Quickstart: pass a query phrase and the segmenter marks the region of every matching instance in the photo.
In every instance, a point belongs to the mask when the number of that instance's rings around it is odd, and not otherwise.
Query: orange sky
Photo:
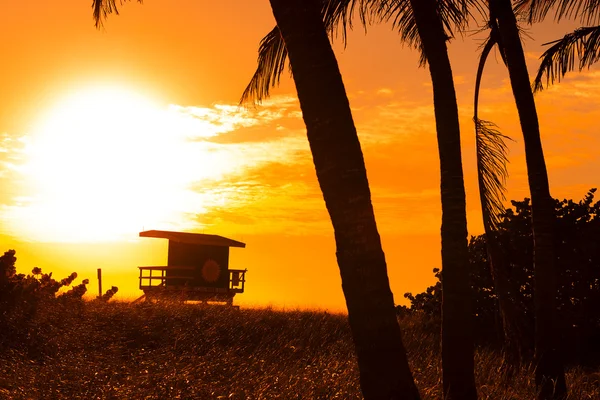
[[[137,297],[137,266],[166,264],[166,241],[137,238],[137,232],[146,229],[178,229],[219,234],[247,242],[247,249],[231,249],[231,268],[249,268],[247,292],[236,299],[236,303],[344,309],[331,226],[317,184],[292,81],[286,76],[270,101],[255,109],[237,109],[236,104],[255,67],[258,41],[275,24],[267,1],[149,1],[124,5],[120,16],[111,16],[101,31],[94,29],[89,2],[66,0],[57,2],[0,2],[0,89],[0,251],[16,248],[19,272],[29,272],[35,265],[61,276],[73,271],[91,279],[90,292],[96,294],[95,268],[103,267],[105,286],[119,285],[122,297]],[[416,51],[403,47],[388,25],[353,31],[346,49],[337,44],[336,50],[365,155],[378,225],[387,257],[390,280],[397,302],[403,302],[403,293],[420,291],[433,281],[432,268],[440,266],[439,228],[440,224],[439,179],[431,90],[427,70],[418,68]],[[600,72],[592,68],[536,96],[553,196],[578,199],[598,184],[600,144],[594,128],[599,117]],[[481,35],[466,35],[453,41],[450,48],[460,107],[470,235],[481,233],[471,121],[474,75]],[[493,59],[486,70],[480,117],[494,121],[517,142],[510,144],[509,199],[522,199],[527,193],[523,146],[505,69]],[[543,44],[576,26],[572,24],[546,24],[530,29],[526,45],[530,74],[534,73]],[[110,88],[105,97],[98,89]]]

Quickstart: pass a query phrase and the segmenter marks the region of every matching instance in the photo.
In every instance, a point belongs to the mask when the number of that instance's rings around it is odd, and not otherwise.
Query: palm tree
[[[446,42],[448,38],[438,13],[438,6],[434,0],[410,0],[416,26],[424,55],[428,64],[433,85],[434,105],[441,173],[442,229],[442,351],[443,391],[446,399],[477,399],[474,376],[474,353],[472,333],[471,293],[469,278],[469,266],[467,248],[467,230],[465,194],[460,143],[460,132],[457,103],[451,67],[447,51]]]
[[[474,115],[473,119],[475,126],[478,182],[488,257],[502,321],[504,337],[504,359],[509,370],[521,363],[525,357],[527,350],[531,348],[528,340],[530,336],[525,323],[524,307],[518,289],[510,278],[509,267],[506,263],[500,237],[499,226],[504,209],[506,179],[508,175],[507,167],[508,159],[507,155],[508,151],[505,141],[511,139],[500,132],[494,123],[480,119],[478,113],[480,87],[484,69],[489,54],[494,47],[500,44],[497,21],[491,17],[487,24],[490,33],[484,44],[477,71],[474,98]],[[505,61],[503,49],[500,45],[500,54]]]
[[[351,328],[356,349],[361,379],[361,388],[366,399],[419,398],[409,367],[394,307],[393,296],[389,286],[385,259],[375,221],[363,157],[342,79],[321,15],[321,2],[317,0],[270,0],[274,15],[288,54],[319,182],[334,229],[338,260]]]
[[[458,110],[451,69],[445,42],[450,37],[448,29],[453,22],[462,26],[468,17],[467,6],[475,1],[441,1],[429,0],[411,1],[407,0],[389,1],[360,2],[362,22],[367,21],[369,15],[382,19],[391,19],[405,41],[422,50],[422,61],[429,63],[433,86],[438,145],[440,156],[442,207],[443,211],[442,222],[443,306],[442,348],[443,368],[443,388],[446,399],[473,399],[477,396],[474,382],[473,341],[471,334],[471,297],[469,281],[469,267],[467,253],[467,238],[465,200],[460,144],[460,131],[458,119]],[[262,40],[259,51],[259,66],[242,97],[242,102],[251,99],[260,100],[267,95],[270,87],[276,85],[285,66],[287,42],[284,46],[278,37],[277,31],[273,30]],[[323,9],[323,20],[327,29],[331,34],[338,22],[342,22],[344,40],[346,26],[350,26],[355,1],[326,0]]]
[[[409,367],[394,306],[393,296],[389,286],[386,263],[375,220],[363,156],[340,72],[321,15],[321,2],[317,0],[270,0],[278,28],[268,38],[284,48],[289,58],[318,179],[334,229],[338,260],[353,338],[355,344],[360,372],[361,386],[365,399],[381,400],[398,399],[416,400],[420,398]],[[275,66],[281,66],[280,59],[275,59]],[[115,9],[107,8],[108,13]]]
[[[557,274],[553,244],[555,221],[553,203],[550,195],[548,179],[540,135],[536,108],[516,19],[510,0],[488,0],[490,15],[497,25],[498,37],[509,73],[510,81],[518,112],[524,139],[527,169],[532,202],[532,222],[534,241],[534,269],[535,279],[534,286],[535,342],[536,384],[539,390],[538,399],[562,398],[566,393],[564,369],[559,340],[559,326],[556,315]]]

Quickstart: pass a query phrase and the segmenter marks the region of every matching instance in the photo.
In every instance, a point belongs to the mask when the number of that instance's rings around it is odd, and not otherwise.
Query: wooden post
[[[102,296],[102,275],[101,268],[98,268],[97,271],[98,283],[99,293],[98,298],[100,299]]]

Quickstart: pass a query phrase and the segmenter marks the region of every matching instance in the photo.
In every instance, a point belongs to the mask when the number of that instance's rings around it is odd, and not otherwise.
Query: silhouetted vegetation
[[[555,247],[559,276],[557,303],[559,318],[562,322],[560,336],[565,347],[567,362],[585,365],[597,364],[600,358],[600,271],[600,201],[594,202],[595,189],[591,189],[581,202],[570,200],[554,201],[556,219],[555,234]],[[509,279],[518,292],[511,294],[512,300],[517,305],[528,328],[528,337],[522,339],[532,353],[534,321],[533,308],[533,240],[531,228],[531,207],[529,198],[522,201],[512,201],[513,208],[506,210],[499,225],[498,235],[500,246],[507,261]],[[489,264],[485,234],[470,238],[469,251],[471,270],[471,285],[473,290],[476,325],[475,333],[479,343],[500,345],[502,341],[502,325]],[[408,293],[404,296],[411,301],[411,308],[399,307],[403,313],[422,313],[438,320],[440,313],[442,276],[439,270],[434,269],[438,282],[421,293],[415,295]]]
[[[47,274],[42,272],[41,268],[35,267],[29,275],[21,274],[16,273],[16,250],[9,250],[0,257],[0,310],[4,313],[13,309],[26,305],[36,306],[39,302],[60,299],[76,299],[80,300],[87,290],[88,279],[84,279],[81,284],[74,286],[66,292],[61,294],[57,294],[61,288],[71,285],[77,277],[77,273],[73,272],[67,277],[60,280],[56,280],[52,277],[52,273]]]
[[[35,267],[29,275],[17,274],[15,264],[17,259],[15,250],[9,250],[0,257],[0,327],[0,351],[7,348],[21,348],[27,344],[29,349],[34,348],[30,345],[37,340],[36,329],[52,329],[52,327],[43,326],[33,322],[39,319],[40,315],[49,310],[65,314],[73,312],[82,305],[82,297],[86,292],[89,281],[85,279],[79,284],[62,293],[58,293],[60,289],[71,285],[77,277],[77,273],[74,272],[62,280],[56,280],[52,277],[52,273],[43,273],[41,268]],[[41,347],[46,346],[40,342]]]
[[[114,286],[112,286],[111,289],[107,290],[104,295],[103,295],[98,299],[105,302],[106,302],[110,300],[118,291],[118,287]]]

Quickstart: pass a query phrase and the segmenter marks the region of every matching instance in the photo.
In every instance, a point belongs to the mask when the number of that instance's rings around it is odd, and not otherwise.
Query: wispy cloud
[[[293,165],[310,161],[305,131],[299,128],[302,124],[296,99],[287,96],[273,99],[260,108],[246,109],[234,105],[218,104],[210,107],[170,106],[167,110],[141,111],[127,115],[122,109],[119,123],[93,127],[92,131],[67,117],[24,137],[28,145],[17,148],[12,137],[3,136],[0,157],[0,179],[28,183],[25,187],[1,194],[5,205],[0,216],[16,233],[43,240],[48,237],[59,240],[91,239],[76,232],[82,229],[81,224],[95,225],[95,239],[139,231],[141,225],[168,228],[188,229],[201,228],[190,215],[205,214],[215,209],[249,203],[258,193],[249,185],[238,185],[237,180],[247,180],[247,175],[269,164]]]
[[[388,96],[393,94],[394,93],[392,89],[388,88],[382,88],[377,91],[378,96],[379,95],[388,95]]]

